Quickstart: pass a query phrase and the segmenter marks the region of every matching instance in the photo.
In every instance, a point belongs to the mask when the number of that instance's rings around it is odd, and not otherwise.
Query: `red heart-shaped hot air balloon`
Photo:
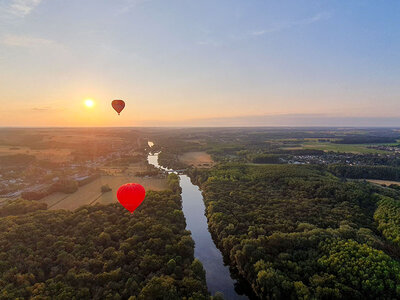
[[[145,190],[143,186],[139,184],[135,183],[128,183],[123,185],[118,189],[117,193],[117,197],[122,206],[124,206],[129,212],[133,213],[136,209],[143,201],[145,197]]]
[[[125,106],[125,102],[122,100],[113,100],[112,102],[112,106],[114,109],[118,114],[119,115],[124,108]]]

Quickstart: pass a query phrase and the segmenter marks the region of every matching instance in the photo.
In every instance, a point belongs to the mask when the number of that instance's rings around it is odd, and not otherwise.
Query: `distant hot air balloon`
[[[139,184],[135,183],[129,183],[123,185],[118,189],[117,193],[117,197],[122,206],[124,206],[129,212],[133,213],[136,209],[143,201],[145,197],[145,190],[143,186]]]
[[[117,112],[119,116],[121,112],[123,110],[125,106],[125,102],[122,100],[113,100],[112,102],[112,106],[116,112]]]

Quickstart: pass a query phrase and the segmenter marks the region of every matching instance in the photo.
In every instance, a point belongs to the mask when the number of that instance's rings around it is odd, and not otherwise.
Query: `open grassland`
[[[105,130],[103,133],[99,132],[95,134],[83,129],[79,130],[64,130],[60,129],[56,130],[45,129],[41,130],[37,129],[33,129],[30,131],[19,130],[10,132],[4,131],[0,132],[0,156],[20,154],[26,154],[35,156],[39,160],[43,160],[55,162],[65,162],[70,161],[73,157],[70,153],[80,149],[82,145],[93,144],[94,146],[105,144],[109,144],[118,147],[122,142],[122,138],[117,136],[112,136]]]
[[[6,146],[2,145],[4,146],[0,146],[0,156],[14,155],[17,154],[26,154],[35,156],[39,160],[45,160],[55,162],[63,162],[68,161],[72,158],[71,155],[71,151],[68,149],[37,149],[39,150],[33,149],[28,148],[30,147],[14,146]]]
[[[70,133],[64,134],[56,133],[48,136],[48,141],[59,143],[73,144],[88,143],[100,142],[115,143],[115,146],[116,145],[122,141],[121,137],[116,136],[112,136],[104,134],[93,134],[81,132],[81,133],[77,132],[79,133]]]
[[[12,129],[0,131],[0,156],[18,154],[27,154],[36,156],[37,159],[58,162],[69,161],[72,157],[70,153],[82,149],[83,146],[91,145],[95,151],[98,146],[100,151],[105,146],[117,149],[125,142],[124,135],[129,132],[128,129],[124,130],[122,129],[117,132],[112,129],[58,129]],[[133,146],[139,145],[140,139],[131,137],[130,142]]]
[[[297,147],[287,147],[282,149],[292,150],[299,149],[313,149],[320,150],[337,152],[356,153],[356,154],[361,153],[390,153],[387,151],[370,148],[367,147],[370,145],[364,144],[340,144],[325,142],[320,142],[314,141],[316,142],[307,142],[303,143]],[[380,144],[375,144],[378,145]]]
[[[70,194],[56,193],[48,196],[41,200],[47,204],[49,209],[59,209],[74,210],[83,205],[93,205],[97,203],[104,204],[112,203],[117,201],[116,192],[121,185],[131,182],[135,182],[143,185],[146,190],[152,190],[159,191],[168,189],[166,179],[156,178],[145,178],[125,176],[101,176],[100,178],[90,183],[79,188],[77,192]],[[100,189],[104,185],[109,185],[113,191],[102,194]]]
[[[131,176],[135,176],[138,172],[142,172],[144,171],[154,169],[148,165],[147,162],[138,162],[136,163],[131,163],[127,166],[123,165],[114,165],[104,166],[99,168],[103,173],[104,175],[121,176],[125,175]]]
[[[39,141],[50,142],[50,141],[64,143],[75,143],[95,141],[114,141],[121,140],[120,136],[116,135],[112,129],[86,129],[82,128],[72,129],[52,129],[17,129],[0,131],[0,143],[6,145],[17,145],[34,143]],[[128,130],[119,130],[118,133],[123,133]]]
[[[128,164],[130,165],[127,167],[125,172],[129,175],[134,175],[138,172],[142,172],[148,169],[152,169],[153,168],[148,166],[147,160],[146,162],[141,162]]]
[[[185,153],[179,157],[179,160],[187,165],[192,165],[195,167],[211,167],[215,164],[214,163],[210,155],[205,152],[187,152]]]
[[[399,185],[400,187],[400,182],[396,181],[381,180],[371,179],[366,179],[366,181],[377,184],[382,185],[392,185],[390,184]]]

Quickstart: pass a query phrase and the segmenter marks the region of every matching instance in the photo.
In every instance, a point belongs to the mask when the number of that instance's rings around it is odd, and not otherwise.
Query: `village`
[[[98,178],[102,175],[112,175],[112,171],[119,168],[121,164],[121,160],[135,161],[136,160],[131,158],[136,156],[137,161],[140,156],[135,147],[128,143],[127,144],[112,147],[107,153],[102,153],[89,159],[80,159],[68,160],[61,162],[55,162],[40,160],[33,158],[26,162],[27,155],[14,155],[12,158],[17,161],[15,164],[5,165],[0,165],[0,199],[0,203],[13,198],[23,197],[34,200],[38,200],[56,191],[62,191],[68,193],[76,191],[78,187],[82,186]],[[23,164],[18,162],[18,158],[22,160]],[[111,166],[117,164],[115,168]]]

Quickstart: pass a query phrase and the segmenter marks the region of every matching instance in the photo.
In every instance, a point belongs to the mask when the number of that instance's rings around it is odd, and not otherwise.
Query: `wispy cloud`
[[[210,46],[217,47],[234,42],[238,42],[265,35],[301,26],[303,26],[319,22],[330,18],[332,14],[325,12],[321,12],[311,17],[290,22],[286,22],[278,23],[267,28],[256,30],[250,32],[230,34],[227,36],[223,36],[218,38],[212,35],[210,31],[201,30],[203,37],[202,39],[198,39],[195,43],[200,46]]]
[[[137,7],[137,6],[150,1],[152,0],[125,0],[124,3],[124,5],[118,9],[116,14],[119,15],[124,14],[129,12],[133,9]]]
[[[24,17],[30,14],[36,7],[40,5],[43,0],[6,0],[1,4],[0,8],[3,13],[20,17]]]
[[[6,35],[1,38],[0,39],[0,43],[7,46],[18,47],[31,48],[35,48],[53,46],[58,46],[58,44],[54,41],[46,39],[36,37],[21,35]]]
[[[196,44],[202,46],[213,46],[215,47],[222,46],[223,42],[221,41],[219,41],[211,39],[206,39],[202,40],[196,41]]]
[[[265,29],[258,30],[251,32],[251,35],[256,36],[260,36],[280,31],[285,30],[296,27],[301,26],[312,24],[330,18],[330,13],[325,12],[321,12],[311,17],[304,19],[296,21],[283,23],[280,23]]]
[[[51,109],[50,107],[35,107],[31,109],[34,111],[41,112],[52,110]]]
[[[63,111],[66,109],[61,107],[45,106],[39,106],[37,107],[32,107],[31,109],[27,108],[31,111],[40,113],[41,112],[52,112]]]

